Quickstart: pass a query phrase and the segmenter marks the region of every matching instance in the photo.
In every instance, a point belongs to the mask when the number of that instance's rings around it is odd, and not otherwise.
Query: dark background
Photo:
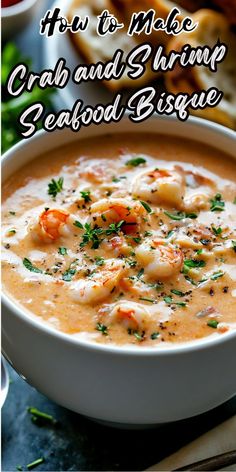
[[[9,367],[11,381],[8,396],[2,411],[2,471],[15,471],[17,465],[21,465],[23,470],[27,470],[25,465],[42,456],[46,459],[43,464],[37,467],[37,471],[72,471],[117,470],[142,470],[158,462],[166,456],[174,452],[200,435],[236,413],[236,397],[211,412],[192,419],[161,426],[151,430],[141,431],[132,431],[111,429],[97,424],[63,408],[50,401],[25,382]],[[52,4],[51,0],[42,3],[42,8],[34,22],[22,33],[13,39],[24,55],[32,57],[34,70],[43,69],[42,46],[42,38],[38,33],[39,17]],[[27,406],[32,406],[51,414],[60,422],[57,426],[49,425],[39,426],[33,423],[27,410]]]

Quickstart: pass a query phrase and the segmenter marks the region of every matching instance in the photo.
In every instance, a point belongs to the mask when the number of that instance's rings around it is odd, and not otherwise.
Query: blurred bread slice
[[[180,18],[182,18],[190,13],[196,12],[198,10],[202,8],[207,4],[206,0],[178,0],[174,1],[168,0],[155,0],[155,7],[159,17],[159,14],[162,18],[166,18],[172,9],[176,7],[180,9],[181,13]]]
[[[123,17],[127,23],[130,23],[133,13],[146,12],[152,8],[156,13],[154,18],[161,18],[165,19],[173,6],[179,6],[172,2],[161,0],[111,0],[112,4],[120,11]],[[143,32],[139,35],[140,39],[144,42],[150,41],[156,48],[159,45],[166,45],[171,36],[162,31],[157,31],[153,30],[149,36]],[[180,14],[177,18],[181,20]]]
[[[212,47],[217,43],[218,39],[228,45],[228,52],[223,62],[217,65],[217,72],[211,72],[207,67],[201,66],[197,66],[186,68],[176,66],[174,70],[165,74],[166,87],[169,92],[176,93],[184,92],[191,93],[195,91],[215,87],[224,92],[224,96],[219,105],[215,108],[208,108],[204,110],[195,111],[194,114],[210,119],[232,128],[236,128],[236,63],[235,59],[236,43],[236,35],[230,31],[229,23],[223,15],[212,10],[203,9],[192,15],[194,20],[199,22],[198,28],[193,32],[189,34],[182,34],[178,37],[172,38],[168,45],[168,51],[174,50],[179,51],[185,44],[189,44],[193,47],[209,45],[208,46]]]
[[[217,6],[224,14],[228,20],[230,24],[235,25],[236,25],[236,0],[212,0],[213,5]]]
[[[71,21],[74,15],[78,15],[84,18],[87,14],[90,19],[90,24],[85,32],[71,34],[71,38],[77,50],[83,57],[87,64],[96,63],[100,61],[105,62],[109,61],[113,56],[116,50],[120,49],[124,52],[123,61],[128,53],[132,50],[139,44],[136,38],[128,36],[126,28],[119,29],[113,34],[108,34],[102,37],[97,34],[97,17],[102,11],[106,9],[117,18],[120,23],[122,23],[122,18],[118,10],[112,4],[110,0],[73,0],[67,14],[69,21]],[[104,80],[104,84],[113,91],[119,90],[125,88],[139,87],[154,79],[157,75],[150,70],[147,66],[145,73],[139,79],[133,80],[127,77],[127,70],[119,80]]]

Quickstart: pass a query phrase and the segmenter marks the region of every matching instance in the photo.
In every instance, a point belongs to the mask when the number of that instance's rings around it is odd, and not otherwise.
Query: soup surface
[[[236,163],[225,154],[207,146],[186,140],[148,134],[125,134],[86,140],[56,150],[38,158],[21,169],[3,185],[3,265],[2,276],[5,291],[30,312],[61,331],[98,342],[122,345],[154,346],[185,342],[212,335],[217,336],[236,327]]]

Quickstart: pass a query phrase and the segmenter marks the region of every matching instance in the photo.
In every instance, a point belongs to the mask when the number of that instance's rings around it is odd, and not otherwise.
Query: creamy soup
[[[208,336],[220,336],[227,331],[236,328],[236,163],[225,154],[207,146],[186,140],[148,134],[124,134],[80,141],[41,156],[21,169],[3,185],[3,225],[2,276],[5,291],[19,304],[46,323],[64,332],[101,343],[112,343],[120,345],[154,346],[185,342]]]

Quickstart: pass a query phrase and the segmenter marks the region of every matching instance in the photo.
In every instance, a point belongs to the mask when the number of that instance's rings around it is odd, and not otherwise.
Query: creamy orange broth
[[[81,141],[41,156],[21,169],[3,185],[3,225],[2,276],[5,291],[21,305],[45,322],[66,333],[98,342],[124,345],[153,346],[184,342],[212,335],[220,335],[230,329],[236,329],[235,297],[236,291],[235,241],[236,237],[236,163],[223,153],[194,142],[155,135],[133,135],[125,134]],[[47,194],[50,187],[55,196]],[[56,180],[49,188],[50,179]]]

